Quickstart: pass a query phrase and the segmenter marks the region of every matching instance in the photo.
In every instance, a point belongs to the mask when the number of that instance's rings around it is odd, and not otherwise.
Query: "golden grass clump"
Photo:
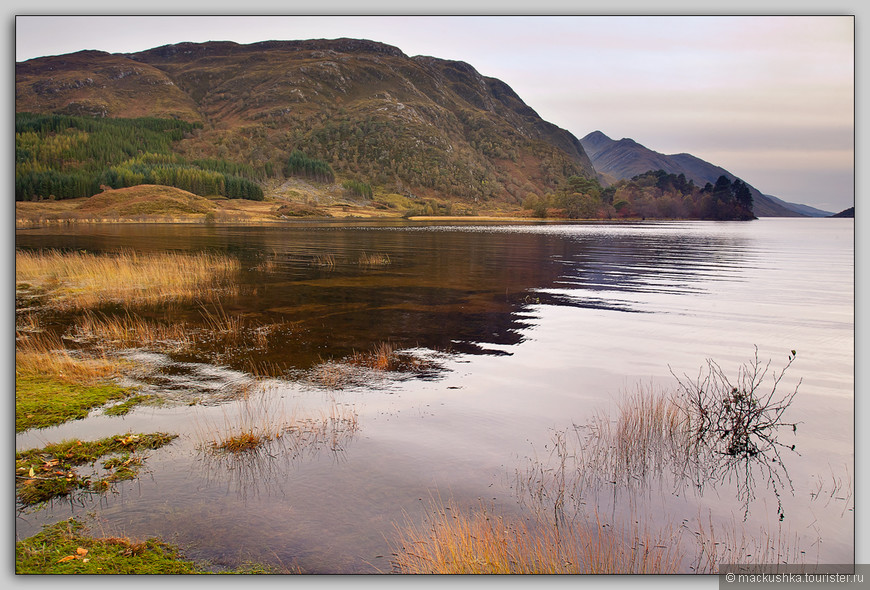
[[[378,266],[386,266],[391,264],[391,260],[388,254],[384,253],[363,253],[359,256],[358,263],[361,266],[373,267]]]
[[[200,447],[211,452],[237,455],[259,451],[274,442],[281,442],[296,455],[307,447],[327,445],[333,450],[340,450],[343,440],[355,433],[358,427],[356,410],[343,405],[333,404],[328,411],[322,411],[319,416],[299,417],[294,414],[288,415],[275,399],[264,391],[252,392],[256,384],[252,384],[243,394],[239,401],[238,410],[234,415],[225,415],[223,427],[209,422],[199,428]]]
[[[614,419],[599,414],[591,420],[589,426],[594,436],[591,444],[587,446],[587,458],[596,471],[607,474],[611,480],[626,484],[632,481],[661,471],[676,458],[689,452],[692,447],[690,416],[676,399],[666,392],[651,387],[646,390],[640,389],[623,397],[618,404],[618,410]]]
[[[48,292],[47,305],[59,309],[88,309],[109,303],[128,305],[155,303],[175,300],[214,299],[217,287],[224,278],[238,270],[240,266],[237,260],[219,254],[166,252],[142,253],[123,251],[112,255],[50,250],[36,252],[16,251],[16,283],[24,283],[40,287]]]
[[[191,332],[185,323],[162,324],[129,314],[121,317],[98,316],[92,313],[85,313],[76,323],[73,328],[73,333],[77,339],[95,340],[104,345],[126,347],[133,346],[142,347],[160,344],[163,350],[183,350],[189,348],[192,344]]]
[[[336,259],[335,255],[330,253],[324,254],[319,254],[314,257],[311,264],[318,267],[330,269],[334,268],[336,265]]]
[[[381,342],[370,351],[364,353],[354,352],[349,361],[351,365],[363,367],[379,371],[387,371],[392,370],[399,362],[394,346],[387,342]]]
[[[94,354],[75,356],[66,349],[58,337],[42,333],[19,339],[16,343],[15,366],[16,376],[37,375],[48,376],[70,384],[90,383],[118,376],[120,372],[118,363],[105,357]]]
[[[416,574],[631,574],[676,573],[681,557],[672,544],[635,528],[627,534],[604,527],[597,521],[574,525],[556,525],[552,522],[511,520],[482,510],[467,512],[438,504],[433,511],[433,517],[424,526],[409,524],[399,530],[398,548],[393,555],[392,567],[397,573]]]

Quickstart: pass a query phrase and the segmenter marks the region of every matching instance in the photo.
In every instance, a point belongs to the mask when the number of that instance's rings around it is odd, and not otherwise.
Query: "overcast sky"
[[[26,16],[26,7],[15,19],[15,61],[94,48],[110,52],[134,52],[170,43],[227,40],[246,43],[275,39],[366,38],[395,45],[408,55],[426,55],[469,62],[483,75],[502,79],[545,119],[581,137],[597,129],[615,139],[629,137],[654,150],[668,154],[686,152],[723,167],[762,191],[792,202],[808,204],[829,211],[839,211],[854,204],[855,20],[848,11],[839,16],[460,16],[190,16],[68,17]]]

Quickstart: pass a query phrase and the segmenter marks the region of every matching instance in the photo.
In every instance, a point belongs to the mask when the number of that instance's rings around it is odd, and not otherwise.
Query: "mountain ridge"
[[[245,45],[227,41],[165,45],[140,52],[119,54],[89,51],[16,63],[16,112],[55,113],[104,117],[153,117],[176,118],[202,123],[203,128],[178,143],[178,153],[189,158],[222,158],[260,167],[278,168],[295,149],[327,162],[343,178],[368,182],[387,191],[419,197],[444,196],[477,203],[491,200],[519,204],[529,195],[556,190],[571,175],[594,177],[594,169],[579,140],[572,133],[544,120],[503,81],[482,75],[468,63],[425,56],[408,57],[400,49],[379,42],[354,39],[267,41]]]
[[[720,175],[733,181],[739,177],[725,169],[688,153],[682,153],[667,155],[650,149],[630,138],[614,140],[597,129],[580,139],[597,172],[605,178],[627,179],[651,170],[662,170],[671,174],[683,174],[699,186],[703,186],[707,183],[715,184]],[[753,197],[753,210],[757,216],[793,217],[798,216],[822,216],[830,214],[804,205],[789,203],[781,199],[767,195],[751,185],[747,185]]]

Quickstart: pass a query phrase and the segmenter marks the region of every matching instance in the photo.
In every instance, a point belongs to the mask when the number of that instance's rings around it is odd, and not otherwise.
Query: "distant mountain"
[[[772,195],[763,195],[767,198],[785,207],[793,210],[806,216],[813,217],[827,217],[832,216],[833,212],[821,210],[807,205],[786,202]]]
[[[836,214],[831,215],[828,217],[841,218],[854,218],[854,206],[842,211]]]
[[[733,182],[737,177],[726,170],[687,153],[667,155],[654,151],[628,138],[613,140],[600,131],[595,131],[583,137],[580,141],[592,161],[593,165],[603,180],[614,179],[628,179],[651,170],[661,170],[673,174],[682,174],[699,186],[703,186],[707,183],[715,184],[716,180],[723,175]],[[763,194],[753,186],[747,184],[752,194],[754,203],[753,210],[757,217],[789,217],[815,215],[810,212],[812,208],[802,205],[795,205]]]
[[[181,43],[128,54],[111,54],[92,50],[16,63],[15,111],[112,118],[149,117],[176,118],[202,125],[172,146],[175,152],[188,159],[218,159],[251,166],[273,178],[280,176],[289,155],[296,150],[329,164],[335,172],[336,182],[351,181],[368,183],[382,191],[418,197],[439,197],[476,202],[492,200],[518,204],[530,194],[553,191],[573,175],[592,177],[596,174],[578,138],[543,119],[504,82],[482,75],[468,63],[423,56],[409,57],[396,47],[361,39],[272,41],[243,45],[231,42]]]

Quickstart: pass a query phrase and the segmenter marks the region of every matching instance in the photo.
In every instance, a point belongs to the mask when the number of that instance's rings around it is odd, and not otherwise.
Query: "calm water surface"
[[[310,223],[265,227],[124,225],[18,231],[17,248],[40,248],[223,251],[244,261],[236,293],[222,298],[220,309],[263,335],[239,348],[220,343],[184,356],[132,350],[125,353],[151,365],[158,372],[139,384],[180,401],[168,407],[141,407],[123,418],[96,417],[16,437],[19,450],[71,437],[94,438],[129,431],[171,431],[181,435],[175,443],[150,455],[148,475],[84,506],[58,502],[51,509],[18,514],[17,536],[31,536],[44,524],[95,510],[105,527],[134,537],[157,536],[182,544],[191,557],[229,566],[252,560],[324,573],[387,572],[396,524],[421,521],[434,497],[465,507],[484,505],[506,514],[523,515],[528,508],[519,481],[529,466],[548,462],[556,432],[575,432],[595,416],[612,414],[623,395],[644,388],[674,388],[677,375],[695,377],[711,358],[731,376],[756,354],[779,372],[794,349],[798,354],[780,387],[799,391],[785,418],[801,425],[781,438],[796,449],[781,456],[792,486],[773,485],[760,476],[748,503],[739,499],[739,479],[727,479],[700,490],[671,481],[645,482],[633,490],[600,489],[586,497],[586,509],[646,518],[657,526],[678,524],[690,539],[697,520],[789,537],[808,562],[839,563],[854,561],[854,505],[851,499],[854,458],[854,221],[833,219],[764,219],[746,223],[687,222],[622,224],[444,225]],[[303,446],[272,449],[272,455],[233,463],[212,458],[197,450],[210,426],[232,423],[245,408],[231,393],[250,380],[252,370],[273,375],[258,394],[272,415],[318,416],[336,406],[356,413],[356,430],[337,432]],[[427,371],[371,376],[332,386],[308,378],[324,363],[369,350],[386,341],[426,362]],[[142,315],[194,322],[200,308],[142,309]],[[363,253],[388,255],[389,265],[361,265]],[[71,318],[57,317],[53,329],[63,332]]]

